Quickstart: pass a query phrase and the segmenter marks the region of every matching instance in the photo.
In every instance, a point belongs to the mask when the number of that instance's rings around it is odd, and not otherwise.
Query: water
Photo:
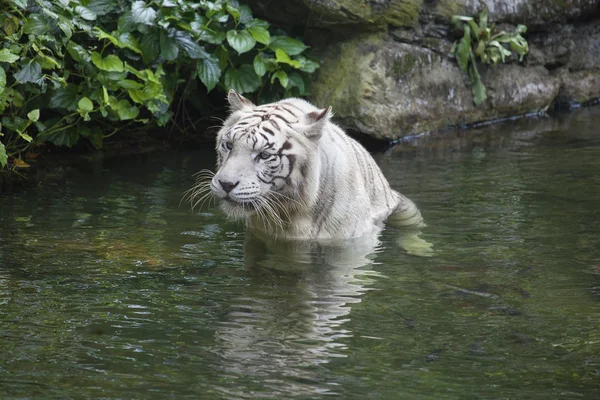
[[[588,109],[557,119],[525,120],[437,138],[425,138],[375,156],[393,185],[419,205],[428,224],[422,236],[434,245],[435,257],[423,258],[405,254],[395,244],[398,231],[385,229],[377,245],[354,243],[354,251],[337,253],[330,249],[313,250],[304,257],[258,252],[263,264],[250,268],[244,258],[244,227],[221,217],[213,207],[192,214],[187,205],[178,206],[183,192],[193,184],[192,173],[213,164],[212,153],[172,153],[84,164],[67,175],[66,183],[43,183],[17,195],[0,197],[0,399],[169,399],[326,398],[361,399],[600,398],[600,130],[600,109]]]

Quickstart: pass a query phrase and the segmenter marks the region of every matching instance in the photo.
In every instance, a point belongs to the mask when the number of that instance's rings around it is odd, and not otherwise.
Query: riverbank
[[[573,141],[578,141],[578,131],[589,131],[587,126],[600,119],[600,105],[568,110],[563,110],[548,114],[533,114],[526,116],[507,118],[489,123],[476,125],[449,128],[407,136],[393,142],[376,140],[366,135],[354,135],[366,148],[378,157],[388,154],[397,153],[419,157],[435,154],[439,157],[451,157],[471,151],[476,156],[483,156],[485,152],[509,145],[516,148],[522,145],[532,146],[548,140],[554,131],[570,132]],[[96,150],[82,149],[78,151],[56,148],[35,160],[31,160],[29,168],[17,168],[12,171],[0,171],[0,194],[9,194],[20,191],[28,187],[42,185],[61,185],[69,176],[101,170],[103,162],[128,158],[135,158],[149,162],[162,152],[181,152],[206,149],[208,154],[212,154],[214,136],[206,131],[195,141],[177,142],[162,139],[159,133],[152,135],[140,135],[140,140],[120,140],[108,141],[105,150]]]
[[[289,28],[294,27],[306,35],[306,41],[322,62],[311,87],[310,101],[325,107],[331,105],[335,111],[337,120],[345,129],[378,139],[391,141],[421,133],[477,124],[518,116],[550,112],[555,109],[569,109],[596,102],[600,94],[600,0],[549,1],[529,0],[392,0],[378,1],[356,0],[290,0],[284,9],[269,6],[272,2],[268,0],[249,0],[256,12]],[[464,34],[452,27],[451,20],[455,14],[477,18],[483,8],[489,9],[489,25],[495,25],[493,32],[513,32],[520,23],[526,25],[528,31],[524,35],[529,44],[529,51],[522,63],[514,56],[495,66],[479,64],[481,79],[487,89],[487,101],[475,106],[468,75],[460,70],[451,52],[453,43]]]

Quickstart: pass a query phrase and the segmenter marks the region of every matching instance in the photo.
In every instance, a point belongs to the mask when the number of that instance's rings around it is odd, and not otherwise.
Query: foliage
[[[302,96],[305,92],[305,74],[314,72],[318,65],[303,54],[307,48],[302,42],[274,31],[267,22],[253,17],[250,8],[234,0],[155,0],[149,1],[101,0],[0,0],[0,116],[0,167],[4,167],[9,159],[20,160],[21,154],[32,146],[49,142],[59,146],[74,146],[82,137],[99,149],[105,138],[133,124],[164,126],[172,120],[176,112],[172,106],[177,95],[189,96],[197,104],[216,88],[222,91],[232,88],[241,93],[253,94],[265,101],[288,95]]]
[[[526,32],[526,26],[518,25],[515,31],[510,33],[503,31],[494,34],[494,25],[488,27],[488,12],[486,8],[479,14],[479,23],[476,23],[472,17],[460,16],[453,16],[452,21],[458,28],[463,30],[464,35],[459,41],[455,42],[452,51],[456,58],[461,71],[469,74],[475,104],[479,105],[487,99],[485,86],[482,82],[477,66],[477,56],[482,63],[495,65],[500,62],[504,63],[512,54],[511,49],[519,55],[520,62],[528,52],[528,42],[520,35]]]

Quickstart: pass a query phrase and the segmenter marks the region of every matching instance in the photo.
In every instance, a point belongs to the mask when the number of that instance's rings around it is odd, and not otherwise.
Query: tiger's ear
[[[256,106],[249,100],[239,94],[232,89],[230,89],[229,93],[227,98],[231,108],[231,112],[239,111],[243,111],[250,110]]]
[[[324,130],[325,126],[331,117],[331,111],[332,107],[330,106],[325,109],[312,112],[305,114],[303,119],[301,128],[303,132],[306,137],[313,141],[318,141],[322,137]]]

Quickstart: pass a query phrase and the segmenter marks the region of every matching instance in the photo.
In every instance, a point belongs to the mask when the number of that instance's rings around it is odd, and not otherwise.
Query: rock
[[[408,135],[453,126],[462,126],[500,118],[544,111],[555,106],[571,107],[592,102],[600,97],[600,0],[290,0],[283,2],[272,0],[247,0],[255,13],[287,26],[296,26],[305,29],[306,39],[321,62],[321,67],[312,81],[310,100],[322,107],[331,105],[335,113],[335,120],[348,130],[367,134],[377,139],[392,140]],[[530,43],[530,53],[521,65],[513,60],[495,67],[479,66],[482,79],[487,88],[488,100],[480,106],[474,106],[468,77],[459,70],[456,61],[450,54],[455,32],[450,25],[451,15],[475,16],[484,5],[488,8],[490,21],[500,29],[512,30],[516,24],[526,24],[529,30],[526,37]]]
[[[571,25],[561,26],[555,31],[548,34],[534,36],[531,41],[540,48],[539,52],[543,55],[542,65],[553,73],[560,80],[560,89],[555,102],[558,107],[574,107],[600,98],[600,48],[600,24],[593,22],[575,26]]]
[[[271,20],[290,23],[295,21],[297,25],[301,25],[300,21],[311,26],[359,25],[366,27],[388,25],[393,27],[402,26],[416,26],[420,19],[431,17],[446,22],[454,15],[476,15],[484,6],[488,8],[490,19],[498,23],[525,23],[531,27],[545,31],[554,24],[581,19],[588,19],[591,14],[599,12],[600,0],[288,0],[284,2],[273,0],[247,0],[247,2],[257,14],[266,16]]]
[[[312,86],[311,100],[321,106],[333,105],[336,120],[349,130],[362,132],[379,139],[391,140],[411,134],[479,121],[545,110],[551,105],[559,90],[560,81],[542,67],[526,68],[515,63],[495,68],[481,69],[482,77],[488,88],[488,102],[478,107],[474,106],[470,87],[465,83],[466,77],[459,69],[455,61],[430,49],[414,45],[396,42],[387,37],[376,34],[363,34],[347,41],[336,43],[323,51],[328,56]]]
[[[372,26],[382,26],[388,24],[392,26],[416,26],[424,0],[293,0],[285,2],[285,10],[281,7],[273,7],[274,0],[251,0],[247,3],[260,15],[266,15],[271,20],[287,22],[300,19],[311,26],[360,25],[367,27]],[[278,6],[284,2],[277,2]]]
[[[570,20],[587,19],[590,14],[597,13],[600,5],[600,0],[478,0],[434,0],[431,8],[435,17],[448,19],[453,15],[475,16],[484,5],[488,8],[490,21],[498,23],[526,24],[530,29],[541,30],[548,30],[556,23],[565,23]]]

